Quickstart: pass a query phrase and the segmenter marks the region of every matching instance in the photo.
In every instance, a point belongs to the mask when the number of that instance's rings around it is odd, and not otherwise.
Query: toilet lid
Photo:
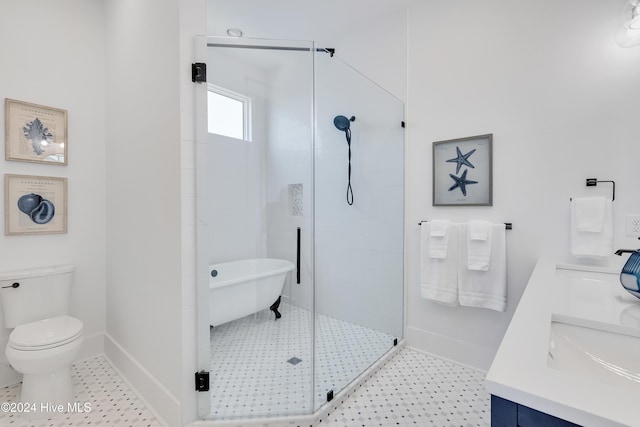
[[[56,317],[37,321],[21,325],[15,328],[10,335],[9,340],[9,345],[15,349],[24,350],[39,350],[56,347],[71,341],[81,335],[83,328],[83,324],[79,319],[64,315]]]

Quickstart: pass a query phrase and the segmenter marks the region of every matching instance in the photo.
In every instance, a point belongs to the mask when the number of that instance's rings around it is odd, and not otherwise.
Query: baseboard
[[[475,344],[430,332],[409,326],[405,328],[406,336],[407,346],[416,350],[425,352],[438,357],[485,372],[489,370],[491,364],[497,350],[485,347],[479,346]]]
[[[80,361],[93,358],[104,354],[104,333],[99,333],[84,337],[84,341],[82,347],[78,356],[75,360]]]
[[[116,372],[131,389],[140,399],[145,406],[149,409],[161,424],[166,427],[180,425],[181,413],[180,401],[113,338],[108,334],[104,334],[104,355]]]

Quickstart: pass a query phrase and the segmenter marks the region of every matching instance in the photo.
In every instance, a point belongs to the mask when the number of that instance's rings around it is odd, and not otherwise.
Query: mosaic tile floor
[[[384,426],[485,427],[490,426],[490,394],[484,390],[484,373],[448,362],[404,347],[373,377],[318,425],[330,427]]]
[[[72,376],[76,393],[77,408],[81,410],[58,415],[49,419],[30,421],[24,419],[15,413],[0,412],[0,426],[23,427],[99,426],[105,426],[162,427],[152,414],[122,380],[102,356],[75,363],[72,367]],[[22,384],[18,384],[0,389],[0,402],[5,403],[17,402],[17,397]]]
[[[488,427],[490,423],[490,396],[484,389],[484,374],[404,347],[370,379],[351,395],[345,402],[314,426],[319,427],[372,427],[383,426]],[[0,426],[26,427],[101,426],[105,425],[142,427],[147,426],[162,427],[110,366],[102,356],[73,364],[72,372],[76,394],[76,402],[90,404],[90,411],[64,414],[45,420],[27,421],[12,413],[0,412]],[[238,357],[239,363],[232,368],[241,371],[251,369],[258,378],[265,377],[259,369],[265,369],[263,342],[259,340],[254,344],[260,359],[256,365],[246,366],[247,357]],[[246,410],[251,404],[264,408],[277,399],[287,400],[286,390],[281,390],[283,394],[265,398],[256,393],[249,401],[238,404]],[[0,402],[15,402],[20,388],[20,384],[0,389]],[[345,324],[337,323],[330,328],[334,334],[344,328],[340,333],[348,335],[352,332]],[[284,372],[290,374],[295,372],[295,366],[305,366],[305,361],[301,355],[302,362],[295,365],[286,362]],[[255,383],[281,387],[283,383],[276,379],[268,380],[263,378]],[[350,369],[347,355],[342,354],[336,364],[346,370]],[[254,321],[259,324],[275,323],[270,316],[256,316]],[[359,337],[359,345],[367,347],[376,335]],[[306,390],[310,387],[305,380],[296,385],[291,383],[292,390]],[[294,321],[305,321],[304,313],[300,313],[288,312]],[[283,335],[296,331],[295,326],[289,325]],[[334,380],[326,372],[327,384]],[[294,402],[286,402],[285,406],[294,408]],[[329,369],[332,363],[326,362],[324,369]],[[237,386],[237,391],[241,391],[243,386]],[[294,381],[297,375],[289,375]],[[250,346],[245,343],[239,348]],[[334,319],[326,319],[331,323]]]
[[[279,307],[283,317],[276,322],[271,311],[266,310],[211,329],[211,395],[212,413],[210,418],[218,420],[285,415],[308,414],[326,402],[327,391],[332,390],[337,393],[393,346],[393,336],[323,315],[318,316],[316,343],[316,370],[315,393],[311,389],[311,376],[313,371],[311,316],[309,311],[286,303]],[[287,362],[293,358],[301,359],[300,363]]]

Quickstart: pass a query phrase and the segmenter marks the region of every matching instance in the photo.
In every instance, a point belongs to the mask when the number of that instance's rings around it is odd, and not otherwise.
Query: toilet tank
[[[57,316],[68,314],[71,285],[74,267],[69,265],[61,265],[49,267],[0,272],[0,298],[3,310],[5,325],[8,329],[25,323]]]

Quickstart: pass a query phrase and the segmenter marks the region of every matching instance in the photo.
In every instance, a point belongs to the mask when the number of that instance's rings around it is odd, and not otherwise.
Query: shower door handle
[[[301,284],[301,273],[300,269],[301,257],[301,250],[300,246],[301,242],[301,228],[297,226],[297,239],[296,270],[296,276],[297,284]]]

